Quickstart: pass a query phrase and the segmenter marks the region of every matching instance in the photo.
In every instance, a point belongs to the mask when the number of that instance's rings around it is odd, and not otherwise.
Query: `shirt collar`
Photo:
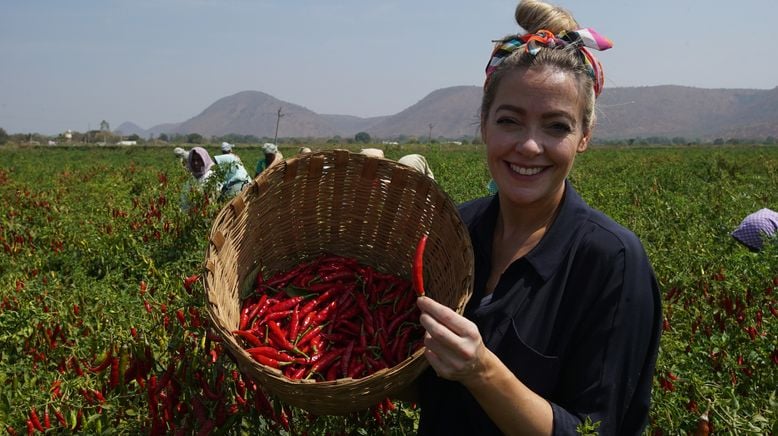
[[[566,179],[564,194],[559,211],[554,221],[540,241],[524,258],[539,275],[545,281],[549,280],[564,259],[572,244],[578,229],[588,217],[590,213],[590,208]],[[491,260],[492,237],[499,209],[499,196],[494,194],[485,212],[475,225],[475,236],[482,242],[474,245],[485,251],[477,253],[478,256],[484,256]]]

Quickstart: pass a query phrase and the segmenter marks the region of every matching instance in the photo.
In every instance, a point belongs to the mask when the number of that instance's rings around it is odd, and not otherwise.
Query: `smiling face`
[[[528,69],[517,69],[507,73],[499,83],[494,100],[482,120],[481,132],[487,147],[487,160],[491,174],[498,186],[501,203],[507,202],[519,206],[529,206],[541,204],[559,204],[564,191],[564,181],[572,167],[576,153],[582,152],[587,148],[590,131],[582,123],[584,103],[580,97],[578,84],[573,75],[550,67],[533,67]]]

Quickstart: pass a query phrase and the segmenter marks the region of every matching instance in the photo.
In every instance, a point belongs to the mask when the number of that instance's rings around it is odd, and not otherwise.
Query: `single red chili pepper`
[[[311,311],[306,314],[298,328],[298,332],[305,332],[310,325],[317,316],[317,312],[315,311]]]
[[[412,270],[413,284],[418,296],[425,296],[423,277],[423,257],[428,237],[425,233],[421,237],[417,245],[414,258]]]
[[[365,327],[365,331],[369,336],[373,336],[375,332],[374,327],[374,321],[366,300],[363,294],[357,293],[356,297],[356,301],[359,307],[362,312],[363,320],[364,318],[363,325]]]
[[[261,354],[258,354],[254,353],[256,354],[251,354],[252,358],[253,358],[258,362],[264,365],[269,366],[273,368],[279,368],[281,363],[276,360]]]
[[[27,433],[28,435],[33,435],[36,429],[35,428],[33,423],[31,419],[27,419],[26,422]]]
[[[321,310],[319,312],[316,319],[315,323],[318,324],[328,319],[330,312],[333,312],[338,305],[338,300],[333,300]]]
[[[290,315],[292,314],[292,310],[285,310],[287,311],[275,312],[267,312],[262,320],[262,322],[281,320],[286,318]]]
[[[324,378],[327,381],[332,381],[338,379],[338,373],[340,370],[340,365],[336,365],[332,364],[328,369]]]
[[[108,350],[105,358],[101,363],[94,367],[88,367],[91,372],[97,373],[101,372],[110,366],[112,361],[112,350]]]
[[[239,336],[248,342],[250,346],[257,347],[262,345],[262,343],[258,337],[253,334],[249,331],[241,330],[234,330],[232,333]]]
[[[401,362],[405,360],[410,354],[408,348],[408,344],[412,330],[411,328],[407,328],[402,335],[398,330],[398,335],[394,345],[393,352],[394,357],[396,362]]]
[[[298,342],[296,347],[301,347],[308,342],[313,340],[316,336],[320,334],[321,330],[323,329],[323,325],[317,325],[309,330],[308,332],[304,334]]]
[[[187,292],[187,293],[191,294],[193,284],[199,280],[199,275],[195,274],[194,274],[187,277],[183,280],[183,284],[184,288]]]
[[[268,321],[267,325],[269,326],[271,336],[281,347],[290,351],[294,351],[296,346],[289,341],[284,333],[281,329],[279,325],[274,321]]]
[[[270,307],[266,312],[271,313],[287,311],[291,309],[300,303],[305,299],[305,296],[296,296],[283,301],[281,301]]]
[[[348,373],[348,370],[350,363],[352,353],[354,348],[355,342],[354,340],[349,341],[346,347],[341,360],[341,372],[345,377]]]
[[[305,373],[308,369],[308,367],[306,366],[302,366],[298,368],[294,368],[290,367],[291,370],[287,376],[289,378],[293,380],[298,380],[302,378],[305,374]]]
[[[32,423],[35,429],[41,432],[45,431],[34,408],[31,408],[29,415],[30,420]]]
[[[239,330],[245,330],[247,326],[248,322],[248,318],[249,312],[251,308],[249,304],[245,304],[241,310],[240,312],[239,323]]]
[[[312,365],[310,369],[309,376],[314,373],[320,373],[328,368],[337,359],[342,355],[343,349],[334,349],[324,354]]]
[[[105,403],[106,401],[105,397],[104,396],[101,391],[93,388],[91,392],[95,399],[100,403]]]
[[[359,362],[355,361],[355,365],[349,369],[347,376],[348,377],[353,379],[357,379],[362,377],[366,366],[364,362]]]
[[[395,332],[396,332],[398,327],[404,322],[409,319],[412,315],[418,311],[418,308],[415,306],[409,309],[405,312],[394,318],[389,324],[386,329],[388,337],[393,337]]]
[[[268,298],[267,294],[263,294],[260,298],[257,303],[253,305],[250,311],[247,316],[247,323],[250,325],[254,318],[260,316],[269,305],[268,302]]]
[[[285,354],[276,349],[272,347],[264,346],[260,346],[246,349],[247,352],[252,355],[258,354],[266,356],[271,358],[280,362],[292,362],[296,360],[292,355]]]
[[[186,324],[185,313],[184,315],[183,309],[178,309],[176,312],[176,316],[180,324],[183,328],[186,328]]]
[[[297,336],[300,320],[299,315],[299,307],[295,307],[291,315],[288,327],[289,334],[288,339],[292,342],[296,342]]]
[[[314,308],[322,301],[321,297],[325,295],[326,293],[313,298],[308,302],[303,305],[299,310],[299,316],[304,318],[308,314],[313,311]]]
[[[64,416],[58,409],[54,409],[54,413],[60,425],[60,426],[67,427],[67,422]]]

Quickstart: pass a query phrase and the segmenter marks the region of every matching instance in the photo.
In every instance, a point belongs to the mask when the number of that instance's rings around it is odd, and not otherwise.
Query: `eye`
[[[568,134],[572,132],[572,128],[568,123],[560,122],[554,122],[549,125],[549,129],[554,132],[561,134]]]
[[[517,122],[516,120],[510,117],[506,117],[504,116],[502,117],[498,117],[495,122],[495,123],[499,125],[503,125],[516,124]]]

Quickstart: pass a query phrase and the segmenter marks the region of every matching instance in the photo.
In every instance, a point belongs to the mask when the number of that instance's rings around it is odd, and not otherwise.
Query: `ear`
[[[591,137],[591,128],[584,133],[578,144],[576,149],[577,153],[582,153],[587,150],[589,141],[590,141]]]

